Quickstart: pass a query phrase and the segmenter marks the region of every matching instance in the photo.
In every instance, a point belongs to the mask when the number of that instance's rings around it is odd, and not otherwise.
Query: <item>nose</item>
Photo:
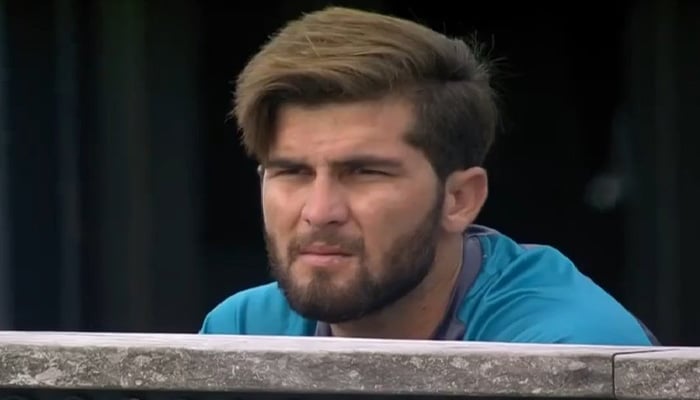
[[[342,189],[329,177],[317,176],[309,186],[307,195],[301,216],[305,222],[314,227],[322,227],[328,225],[339,225],[345,223],[348,217],[348,206]]]

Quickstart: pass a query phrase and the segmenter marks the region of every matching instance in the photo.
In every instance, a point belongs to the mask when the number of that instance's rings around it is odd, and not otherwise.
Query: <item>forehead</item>
[[[277,116],[275,138],[270,148],[270,157],[281,156],[303,157],[311,161],[315,159],[332,159],[349,155],[357,152],[406,157],[418,151],[406,142],[405,135],[412,129],[414,122],[412,108],[408,102],[399,100],[386,100],[321,105],[317,106],[287,105],[281,107]]]

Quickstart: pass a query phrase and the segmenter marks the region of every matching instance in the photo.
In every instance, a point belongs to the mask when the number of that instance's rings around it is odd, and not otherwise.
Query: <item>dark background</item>
[[[267,281],[255,165],[242,154],[234,122],[227,119],[235,75],[263,42],[287,20],[331,3],[313,0],[248,2],[176,0],[32,1],[0,0],[0,329],[45,330],[196,332],[207,310],[235,291]],[[700,272],[695,257],[700,198],[699,124],[700,104],[700,1],[515,2],[505,1],[460,2],[367,0],[333,2],[409,17],[453,36],[476,35],[499,61],[496,83],[502,97],[503,121],[497,144],[487,164],[491,181],[490,199],[479,221],[524,242],[548,243],[566,253],[580,268],[647,323],[666,344],[700,345],[699,291]]]

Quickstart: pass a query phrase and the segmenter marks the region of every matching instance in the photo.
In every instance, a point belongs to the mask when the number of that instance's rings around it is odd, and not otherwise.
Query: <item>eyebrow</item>
[[[265,169],[271,168],[278,169],[285,169],[304,167],[307,164],[300,160],[289,158],[272,158],[265,161],[261,166]]]
[[[404,166],[400,159],[371,155],[357,155],[338,160],[332,161],[330,165],[334,168],[381,168],[398,169]],[[264,163],[263,168],[283,169],[300,168],[307,167],[308,163],[301,159],[282,157],[271,158]]]

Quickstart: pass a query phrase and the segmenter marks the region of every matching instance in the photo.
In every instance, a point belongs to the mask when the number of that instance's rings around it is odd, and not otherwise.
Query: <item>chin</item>
[[[357,280],[356,269],[350,265],[342,269],[336,268],[325,268],[302,263],[296,263],[290,271],[290,277],[295,286],[299,288],[304,288],[304,290],[318,290],[327,291],[330,293],[347,290]]]
[[[332,271],[308,265],[301,264],[295,267],[291,272],[291,277],[296,287],[301,287],[308,288],[321,285],[324,287],[331,287],[346,286],[342,283],[351,278],[347,272],[349,271]]]

